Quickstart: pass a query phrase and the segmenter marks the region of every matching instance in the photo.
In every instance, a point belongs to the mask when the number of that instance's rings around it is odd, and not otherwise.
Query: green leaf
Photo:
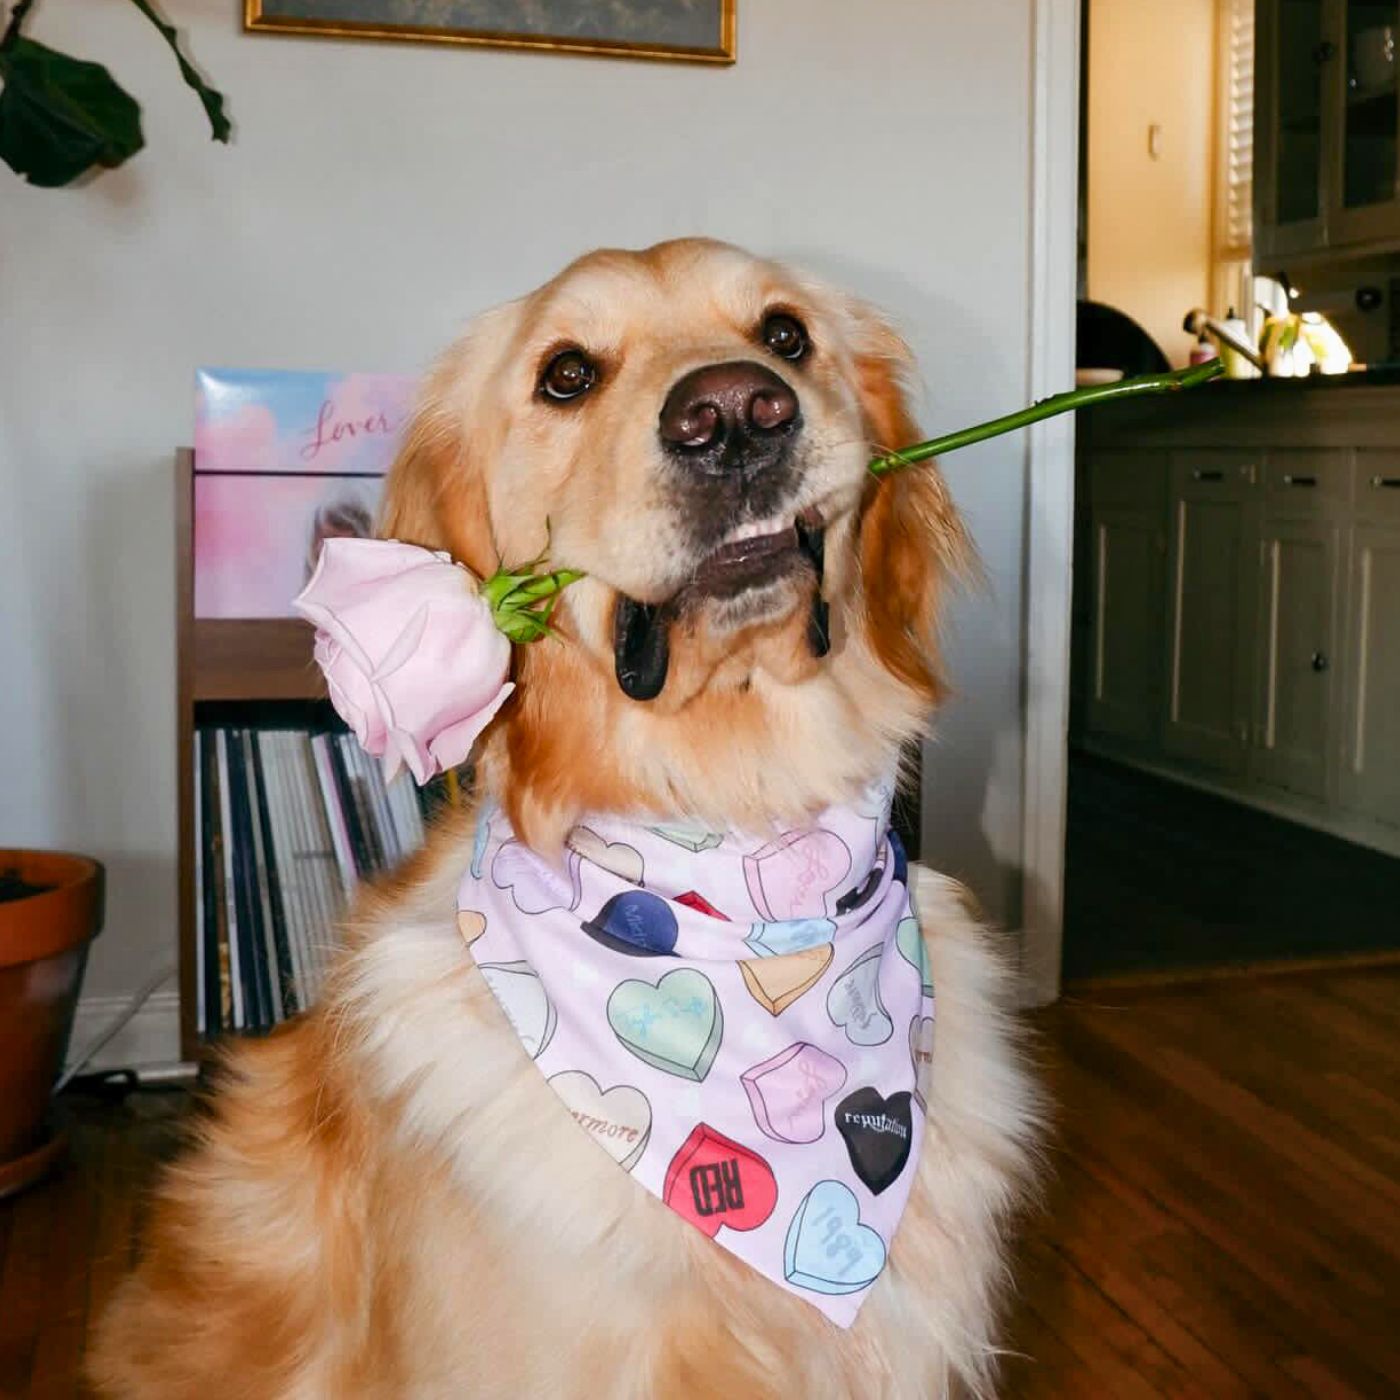
[[[96,165],[115,167],[143,148],[139,104],[119,86],[103,65],[73,58],[17,35],[0,54],[0,159],[35,186],[65,186]]]
[[[180,50],[176,28],[164,22],[147,0],[132,0],[133,4],[146,16],[162,35],[174,54],[184,81],[197,94],[209,120],[213,140],[227,143],[232,126],[223,111],[224,99],[222,94],[209,86]]]
[[[534,641],[552,633],[546,618],[540,614],[531,612],[516,612],[502,615],[497,618],[498,629],[512,642],[519,644]]]
[[[504,605],[521,583],[528,579],[529,575],[500,570],[482,583],[479,590],[480,594],[495,611]]]

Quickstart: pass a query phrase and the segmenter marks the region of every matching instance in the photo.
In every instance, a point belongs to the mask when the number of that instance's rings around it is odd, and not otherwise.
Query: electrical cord
[[[67,1084],[89,1064],[92,1060],[135,1016],[155,992],[175,975],[176,970],[173,965],[167,965],[145,983],[133,996],[127,1006],[72,1059],[57,1080],[53,1091],[56,1096]]]

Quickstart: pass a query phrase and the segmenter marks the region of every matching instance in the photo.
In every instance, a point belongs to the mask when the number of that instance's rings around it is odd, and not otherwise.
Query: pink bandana
[[[595,817],[574,829],[562,870],[516,840],[502,811],[487,806],[479,818],[472,863],[458,891],[459,926],[487,982],[528,1053],[578,1123],[609,1156],[678,1214],[770,1279],[807,1300],[847,1328],[882,1269],[909,1194],[923,1134],[921,1072],[931,1061],[932,989],[899,841],[888,829],[888,787],[863,806],[827,810],[812,827],[762,837]]]

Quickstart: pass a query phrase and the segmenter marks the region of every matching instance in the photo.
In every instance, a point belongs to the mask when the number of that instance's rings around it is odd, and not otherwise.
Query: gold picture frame
[[[713,0],[715,36],[713,44],[665,42],[663,38],[604,37],[452,24],[406,22],[396,16],[416,6],[426,13],[451,9],[451,0],[245,0],[244,27],[249,32],[428,42],[544,51],[599,56],[728,65],[736,62],[737,0]],[[501,10],[509,11],[519,0],[495,0]],[[654,0],[638,0],[648,11],[661,8]],[[371,16],[376,8],[393,18]]]

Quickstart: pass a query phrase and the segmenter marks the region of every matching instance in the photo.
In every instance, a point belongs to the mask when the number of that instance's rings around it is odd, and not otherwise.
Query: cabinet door
[[[1163,643],[1163,584],[1165,543],[1161,507],[1111,506],[1095,508],[1092,518],[1093,550],[1093,613],[1088,726],[1092,732],[1147,743],[1155,738],[1160,707],[1160,678]]]
[[[1242,770],[1248,738],[1253,602],[1252,583],[1256,508],[1253,500],[1256,464],[1223,454],[1197,452],[1180,455],[1173,469],[1167,676],[1168,686],[1163,745],[1168,752],[1213,770],[1230,773]]]
[[[1258,707],[1250,776],[1322,801],[1327,798],[1335,688],[1334,647],[1336,633],[1340,526],[1327,520],[1268,520],[1263,523],[1260,544],[1259,656]]]
[[[1336,137],[1329,149],[1328,242],[1333,245],[1373,242],[1400,236],[1400,201],[1396,175],[1400,174],[1400,101],[1397,97],[1395,37],[1400,30],[1400,0],[1337,0],[1338,52],[1326,75],[1329,107],[1336,113]]]
[[[1400,529],[1360,524],[1353,535],[1348,672],[1348,726],[1340,792],[1343,805],[1378,820],[1400,825]]]
[[[1325,244],[1324,149],[1336,125],[1325,119],[1327,95],[1336,87],[1332,76],[1341,55],[1326,23],[1324,0],[1261,0],[1257,10],[1255,153],[1256,209],[1256,258],[1308,251]]]

